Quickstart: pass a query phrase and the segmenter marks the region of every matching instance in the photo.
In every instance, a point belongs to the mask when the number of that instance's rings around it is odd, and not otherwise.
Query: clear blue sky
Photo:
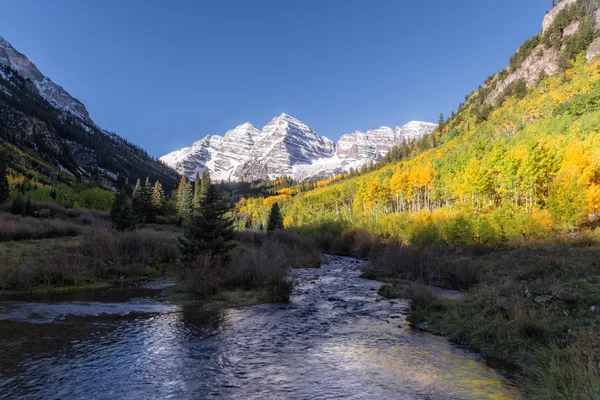
[[[437,121],[440,112],[448,114],[489,75],[507,65],[509,57],[522,42],[541,30],[542,17],[551,6],[551,0],[463,0],[453,1],[431,0],[212,0],[162,0],[1,0],[0,34],[34,62],[40,70],[84,103],[96,123],[123,136],[158,156],[187,145],[209,133],[221,133],[247,121],[261,128],[273,117],[285,112],[302,120],[320,134],[336,140],[344,133],[387,125],[394,126],[413,120]]]

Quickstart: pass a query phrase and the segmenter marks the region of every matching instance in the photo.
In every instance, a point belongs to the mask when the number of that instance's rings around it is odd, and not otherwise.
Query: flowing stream
[[[487,366],[480,357],[450,344],[445,339],[412,330],[405,319],[407,302],[383,300],[376,295],[380,283],[359,278],[361,262],[350,258],[325,256],[323,268],[294,271],[299,282],[289,305],[273,304],[209,312],[171,304],[160,298],[161,285],[115,287],[33,297],[0,297],[0,399],[202,399],[206,398],[249,399],[515,399],[521,395],[501,373]]]

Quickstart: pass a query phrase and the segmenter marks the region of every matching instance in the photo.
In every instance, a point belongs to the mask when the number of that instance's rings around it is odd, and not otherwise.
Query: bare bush
[[[29,217],[22,217],[4,213],[0,213],[0,242],[7,241],[38,239],[71,236],[75,236],[81,233],[80,228],[75,224],[60,220],[42,220]]]
[[[83,238],[82,249],[85,249],[87,263],[94,271],[96,276],[103,277],[111,277],[120,276],[127,277],[144,275],[154,271],[162,271],[169,266],[178,263],[179,255],[176,235],[163,232],[158,232],[148,229],[142,229],[136,231],[121,233],[110,230],[91,230],[85,233]]]
[[[455,250],[442,246],[436,246],[425,248],[419,248],[402,245],[399,241],[390,241],[380,246],[375,253],[372,258],[379,277],[400,279],[458,289],[466,289],[479,282],[478,271],[470,259],[465,257],[459,258],[450,256],[450,252]]]

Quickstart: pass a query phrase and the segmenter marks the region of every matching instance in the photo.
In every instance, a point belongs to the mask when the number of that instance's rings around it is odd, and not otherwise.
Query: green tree
[[[206,168],[202,175],[201,184],[201,197],[206,195],[207,192],[212,183],[210,172]]]
[[[0,153],[0,205],[8,201],[10,192],[9,187],[7,176],[7,165],[5,157],[3,153]]]
[[[186,225],[190,222],[193,212],[193,194],[192,187],[185,177],[182,177],[180,183],[177,193],[177,211],[182,224]]]
[[[141,183],[141,179],[138,179],[132,194],[132,213],[134,218],[136,222],[140,223],[144,223],[144,188]]]
[[[194,186],[194,190],[193,207],[195,211],[199,209],[202,196],[202,192],[201,181],[200,176],[198,172],[196,172]]]
[[[153,188],[152,201],[152,207],[155,213],[160,215],[164,214],[165,209],[166,199],[163,188],[162,184],[157,180]]]
[[[180,246],[182,263],[189,267],[199,254],[204,254],[221,255],[228,259],[228,253],[236,245],[233,243],[234,235],[234,221],[226,215],[228,211],[227,207],[221,196],[218,196],[215,185],[209,185],[205,194],[202,198],[200,203],[199,212],[193,215],[190,223],[186,228],[182,237],[180,237]]]
[[[565,182],[556,182],[550,190],[547,204],[555,224],[563,229],[572,231],[578,228],[586,220],[586,208],[585,189],[584,185],[578,184],[574,178]]]
[[[267,228],[267,232],[271,232],[276,230],[280,230],[284,228],[283,221],[283,217],[282,217],[278,203],[277,202],[272,205],[268,219]]]
[[[117,193],[114,199],[112,207],[110,213],[111,220],[114,228],[120,231],[129,230],[134,224],[131,207],[129,200],[126,194],[124,189]]]
[[[152,200],[153,200],[154,188],[150,180],[147,176],[144,186],[143,190],[142,203],[142,209],[144,220],[148,222],[153,222],[155,215],[155,213]]]
[[[127,196],[131,196],[132,195],[131,186],[129,179],[130,178],[126,178],[125,181],[123,188],[124,191]]]

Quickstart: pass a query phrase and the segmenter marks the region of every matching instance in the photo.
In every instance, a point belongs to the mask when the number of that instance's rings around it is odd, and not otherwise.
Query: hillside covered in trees
[[[490,95],[512,69],[517,68],[518,62],[513,56],[512,66],[488,79],[487,83],[471,94],[452,117],[442,123],[429,140],[429,149],[415,146],[396,163],[350,178],[346,176],[324,182],[315,189],[297,194],[293,189],[285,189],[275,197],[262,199],[263,207],[255,199],[245,199],[237,205],[241,214],[265,221],[268,204],[280,202],[287,227],[307,227],[335,222],[345,226],[365,227],[385,236],[398,236],[408,242],[435,241],[466,243],[475,241],[487,243],[532,236],[546,236],[555,231],[571,231],[596,222],[600,206],[600,62],[586,59],[586,50],[598,33],[593,21],[595,8],[585,11],[590,2],[580,1],[564,8],[554,22],[559,28],[581,21],[580,32],[554,44],[562,49],[561,59],[568,57],[564,69],[551,76],[542,76],[527,87],[524,81],[507,86],[497,104],[489,100]],[[544,41],[561,30],[551,26],[544,35],[533,41]],[[523,58],[527,43],[517,51],[517,59]],[[573,52],[571,45],[581,51]]]

